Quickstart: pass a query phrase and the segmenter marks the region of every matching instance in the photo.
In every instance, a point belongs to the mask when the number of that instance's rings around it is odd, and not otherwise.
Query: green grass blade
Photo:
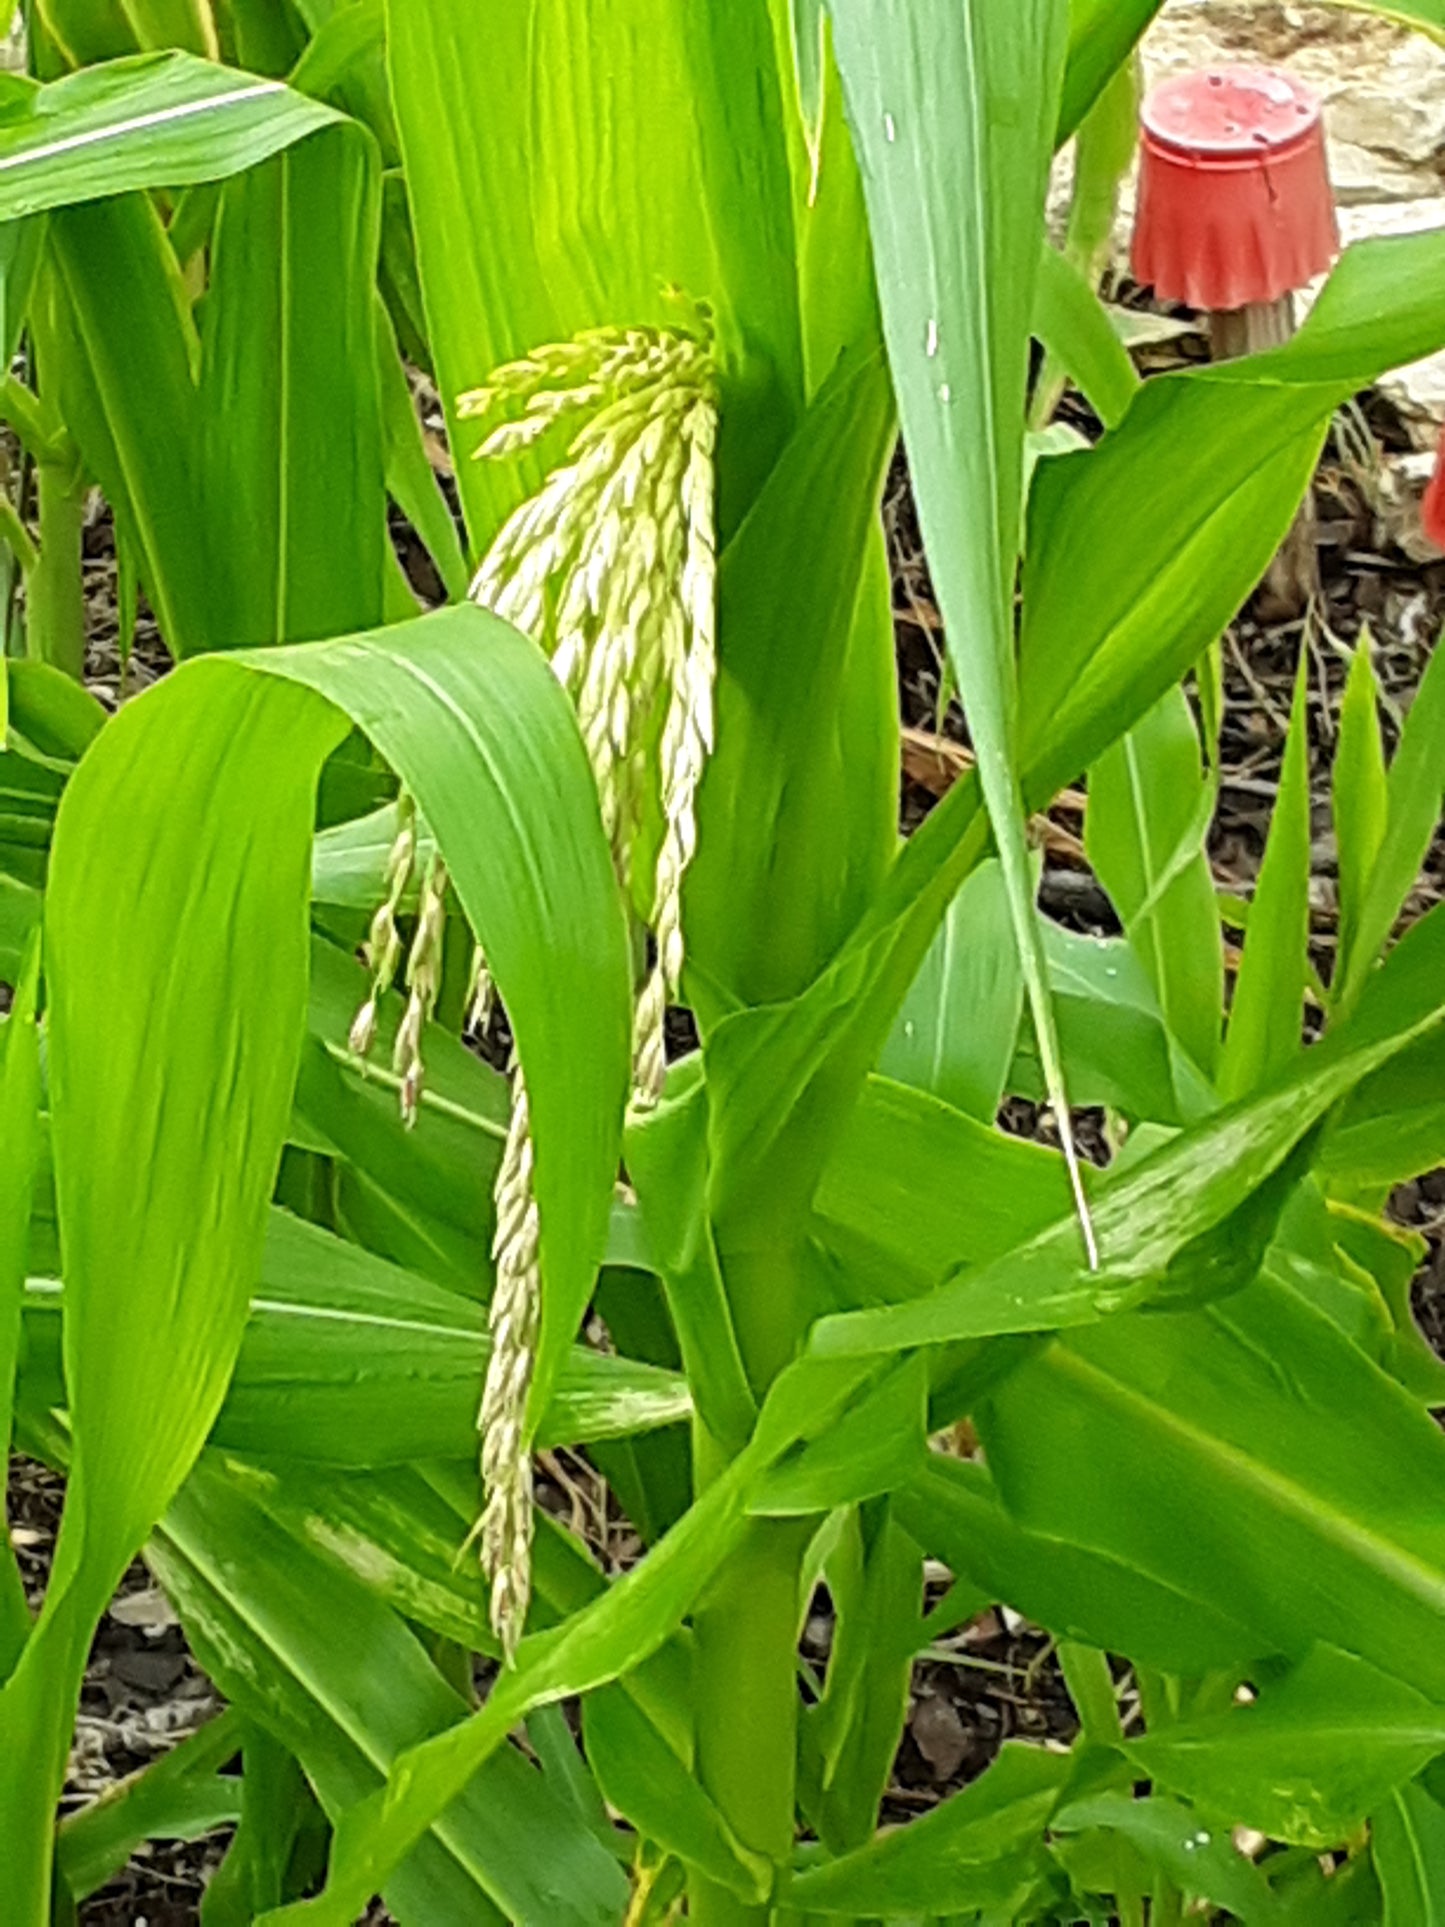
[[[1029,336],[1043,240],[1043,208],[1063,68],[1066,10],[1054,0],[1035,0],[1004,10],[979,4],[863,6],[860,0],[834,0],[835,42],[868,204],[889,355],[922,527],[1002,867],[1046,1080],[1068,1156],[1086,1250],[1094,1247],[1073,1144],[1028,859],[1016,740],[1018,697],[1011,608],[1018,547]]]

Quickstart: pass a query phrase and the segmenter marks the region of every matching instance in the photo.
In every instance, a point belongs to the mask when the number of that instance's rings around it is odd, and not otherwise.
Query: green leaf
[[[39,1029],[36,1018],[40,947],[38,938],[30,937],[16,977],[11,1008],[0,1035],[0,1139],[6,1150],[0,1165],[0,1444],[8,1464],[22,1331],[23,1288],[26,1274],[32,1196],[39,1143],[41,1076]],[[4,1504],[0,1502],[0,1683],[9,1678],[30,1631],[30,1615],[6,1524]]]
[[[1060,144],[1080,126],[1095,101],[1127,58],[1160,7],[1163,0],[1069,0],[1069,50],[1058,129]]]
[[[701,1078],[682,1091],[675,1075],[672,1089],[652,1111],[631,1116],[625,1141],[628,1169],[635,1185],[642,1219],[667,1296],[674,1327],[701,1424],[724,1447],[735,1450],[745,1442],[756,1420],[757,1408],[742,1360],[706,1208],[708,1091]]]
[[[849,1276],[873,1288],[882,1303],[928,1293],[959,1263],[985,1264],[1020,1245],[1069,1210],[1069,1190],[1061,1159],[1039,1146],[1002,1134],[931,1097],[881,1078],[870,1078],[825,1169],[815,1202],[818,1234],[846,1265]]]
[[[940,1287],[914,1302],[820,1320],[809,1343],[818,1355],[880,1352],[1006,1333],[1088,1324],[1157,1294],[1194,1294],[1238,1289],[1257,1270],[1283,1198],[1263,1188],[1315,1122],[1362,1077],[1438,1026],[1445,1011],[1426,975],[1445,928],[1444,922],[1420,929],[1397,969],[1398,998],[1387,1009],[1383,990],[1355,1027],[1342,1027],[1265,1092],[1209,1117],[1094,1191],[1094,1215],[1101,1265],[1089,1265],[1073,1218],[1064,1218],[981,1268],[958,1264]]]
[[[199,345],[175,257],[154,208],[138,195],[51,216],[49,258],[37,328],[42,390],[54,397],[115,510],[126,553],[134,556],[169,645],[177,652],[351,632],[381,618],[385,525],[373,314],[377,229],[376,156],[367,135],[349,123],[306,142],[225,187]],[[244,517],[249,542],[235,543],[236,516]]]
[[[1438,39],[1445,40],[1445,7],[1440,0],[1336,0],[1337,4],[1347,5],[1351,10],[1375,14],[1403,25],[1417,28]]]
[[[1218,1102],[1204,1077],[1166,1031],[1153,988],[1132,946],[1124,939],[1096,938],[1049,923],[1045,928],[1052,987],[1071,1094],[1077,1104],[1106,1104],[1128,1118],[1171,1124],[1197,1119]],[[1038,1099],[1045,1095],[1031,1036],[1025,1031],[1009,1075],[1007,1090]]]
[[[771,1865],[738,1841],[725,1818],[690,1771],[689,1763],[674,1753],[620,1685],[610,1685],[587,1697],[584,1714],[584,1733],[588,1758],[605,1798],[634,1824],[642,1836],[745,1900],[756,1903],[766,1900],[771,1880]]]
[[[532,1708],[573,1694],[589,1692],[631,1671],[660,1648],[747,1529],[747,1506],[766,1467],[794,1441],[818,1436],[847,1408],[863,1378],[856,1368],[822,1368],[800,1360],[776,1379],[753,1439],[654,1548],[597,1601],[556,1630],[523,1640],[514,1667],[503,1674],[480,1713],[397,1760],[385,1795],[360,1802],[339,1822],[326,1891],[314,1899],[267,1917],[265,1927],[307,1921],[314,1927],[350,1927],[351,1921],[418,1837]]]
[[[816,1771],[810,1817],[828,1851],[839,1855],[867,1842],[876,1827],[879,1805],[890,1780],[909,1707],[914,1651],[918,1643],[922,1569],[920,1549],[900,1525],[891,1504],[853,1512],[845,1528],[845,1545],[853,1558],[830,1557],[825,1569],[835,1619],[824,1696],[803,1718],[800,1776]],[[806,1813],[809,1794],[806,1785],[801,1792]]]
[[[900,1009],[878,1065],[881,1075],[926,1091],[987,1125],[995,1120],[1013,1057],[1022,1009],[1023,987],[1001,868],[991,861],[974,872],[949,908],[939,932]]]
[[[584,751],[567,701],[534,647],[496,620],[468,606],[379,635],[186,665],[109,723],[70,782],[59,816],[47,909],[54,1148],[70,1304],[64,1333],[75,1463],[45,1615],[0,1703],[1,1759],[26,1762],[22,1785],[0,1770],[0,1810],[22,1855],[17,1888],[43,1885],[49,1803],[90,1630],[125,1565],[186,1474],[220,1405],[246,1321],[304,1021],[311,825],[319,766],[351,719],[367,729],[411,789],[446,849],[457,889],[507,998],[531,1092],[545,1299],[532,1420],[545,1408],[597,1268],[615,1176],[629,1054],[629,972],[617,895]],[[156,760],[178,739],[188,746],[167,787],[154,783]],[[119,1015],[111,987],[123,979],[150,986]],[[131,1177],[137,1155],[149,1171],[143,1199]]]
[[[1367,975],[1388,938],[1408,892],[1413,887],[1438,821],[1445,782],[1445,667],[1437,667],[1438,651],[1432,655],[1412,704],[1386,780],[1387,816],[1342,977],[1337,1001],[1346,1008],[1359,995]]]
[[[490,1350],[484,1306],[398,1268],[280,1210],[272,1209],[249,1317],[226,1397],[209,1436],[216,1446],[342,1468],[378,1468],[431,1458],[466,1458],[475,1448],[475,1412]],[[676,1374],[577,1345],[570,1348],[539,1432],[539,1443],[550,1446],[624,1437],[688,1419],[693,1403],[686,1382]],[[21,1391],[28,1411],[65,1405],[58,1329],[65,1299],[58,1287],[32,1280],[25,1307],[26,1355]]]
[[[886,573],[878,583],[878,507],[883,475],[896,435],[886,368],[878,354],[838,372],[810,407],[720,563],[717,745],[700,786],[699,849],[686,881],[685,916],[704,1018],[731,998],[760,1004],[796,994],[834,952],[876,888],[896,845],[897,727],[881,719],[893,711],[893,642]]]
[[[151,1555],[207,1670],[231,1699],[299,1756],[332,1819],[377,1784],[393,1759],[410,1744],[461,1716],[464,1704],[432,1665],[406,1624],[327,1554],[292,1537],[270,1518],[241,1478],[208,1454],[169,1513]],[[597,1927],[615,1922],[627,1891],[621,1871],[559,1793],[512,1748],[504,1748],[483,1765],[466,1793],[439,1818],[426,1847],[432,1875],[469,1895],[468,1909],[418,1910],[413,1917],[450,1923],[533,1918]],[[410,1879],[425,1878],[427,1868],[413,1864]]]
[[[1066,10],[1059,0],[1027,0],[1003,12],[980,4],[864,7],[859,0],[832,0],[835,43],[867,198],[885,331],[920,519],[1001,864],[1047,1086],[1060,1126],[1086,1242],[1093,1251],[1086,1204],[1078,1179],[1029,867],[1017,750],[1018,696],[1012,613],[1019,533],[1029,336],[1043,237],[1043,210],[1063,66]]]
[[[202,1899],[200,1927],[247,1927],[257,1910],[280,1903],[287,1893],[287,1873],[294,1859],[304,1857],[305,1847],[299,1837],[322,1818],[295,1755],[254,1722],[245,1728],[239,1821],[221,1866],[207,1885]]]
[[[82,1900],[119,1874],[143,1841],[169,1838],[193,1839],[236,1820],[240,1803],[240,1781],[221,1777],[218,1771],[238,1752],[242,1723],[229,1708],[180,1741],[147,1768],[112,1785],[94,1801],[65,1817],[57,1831],[56,1865],[73,1899]]]
[[[1258,1656],[1263,1647],[1258,1634],[1229,1616],[1228,1601],[1209,1603],[1156,1581],[1124,1561],[1090,1551],[1073,1540],[1028,1532],[1002,1505],[990,1475],[979,1465],[933,1454],[911,1483],[895,1496],[894,1504],[911,1533],[927,1550],[1034,1623],[1103,1650],[1120,1652],[1172,1673],[1195,1677]]]
[[[750,1505],[754,1515],[784,1517],[819,1514],[893,1491],[913,1477],[925,1456],[928,1382],[921,1358],[912,1358],[887,1375],[870,1395],[861,1399],[826,1436],[806,1444],[770,1470]]]
[[[1372,1856],[1383,1894],[1383,1927],[1438,1927],[1445,1918],[1445,1811],[1418,1782],[1395,1793],[1371,1818]]]
[[[559,1365],[575,1333],[602,1249],[618,1154],[629,1050],[630,999],[625,937],[610,866],[600,863],[600,818],[574,719],[536,651],[509,628],[468,605],[329,648],[265,652],[253,665],[309,686],[342,705],[404,779],[447,856],[452,880],[504,996],[527,1075],[536,1145],[536,1189],[542,1228],[544,1307],[531,1409],[535,1420],[545,1408]],[[475,833],[481,794],[497,825],[480,847]]]
[[[1032,493],[1024,577],[1024,614],[1020,650],[1021,750],[1029,801],[1045,800],[1087,766],[1217,638],[1267,564],[1297,507],[1333,407],[1387,368],[1434,350],[1445,333],[1445,237],[1428,234],[1359,245],[1342,258],[1305,325],[1286,349],[1150,381],[1120,426],[1095,450],[1044,464]]]
[[[212,615],[208,558],[214,539],[200,512],[202,489],[193,387],[196,338],[179,272],[157,212],[145,197],[137,196],[69,209],[52,219],[33,319],[41,391],[59,408],[86,464],[112,505],[126,550],[135,557],[163,634],[177,650],[203,646]]]
[[[1309,971],[1309,884],[1311,853],[1306,657],[1302,651],[1277,799],[1271,818],[1269,836],[1251,904],[1243,957],[1236,984],[1220,1072],[1220,1088],[1226,1099],[1241,1097],[1282,1073],[1299,1055],[1304,997]]]
[[[1333,768],[1333,811],[1338,858],[1339,896],[1339,948],[1336,966],[1336,978],[1342,988],[1351,975],[1351,956],[1359,934],[1388,820],[1389,802],[1370,635],[1365,629],[1355,649],[1341,706],[1338,743]]]
[[[472,546],[484,551],[503,518],[541,479],[537,460],[505,465],[470,461],[485,425],[455,417],[455,398],[505,360],[595,325],[675,323],[665,290],[674,286],[714,307],[730,445],[720,477],[719,524],[724,542],[737,527],[801,412],[803,376],[792,195],[777,52],[766,6],[684,10],[665,0],[539,0],[492,20],[464,0],[438,0],[422,8],[394,0],[388,11],[388,55],[435,363]]]
[[[1400,1681],[1338,1651],[1321,1646],[1276,1685],[1265,1687],[1254,1701],[1204,1719],[1171,1724],[1125,1746],[1135,1769],[1205,1806],[1282,1840],[1317,1848],[1332,1847],[1359,1829],[1369,1812],[1415,1774],[1445,1745],[1445,1710]]]
[[[1176,686],[1094,764],[1089,775],[1085,844],[1089,860],[1108,892],[1153,985],[1168,1031],[1208,1076],[1218,1063],[1223,1016],[1223,959],[1213,881],[1205,846],[1216,793],[1203,773],[1198,736],[1186,698]]]
[[[1004,1503],[1023,1527],[1091,1548],[1248,1626],[1263,1646],[1298,1657],[1316,1640],[1339,1645],[1435,1697],[1445,1685],[1445,1666],[1434,1659],[1433,1635],[1445,1606],[1445,1536],[1430,1495],[1445,1472],[1445,1442],[1417,1400],[1366,1358],[1326,1315],[1264,1276],[1246,1291],[1195,1312],[1126,1314],[1028,1353],[977,1407],[977,1420]]]
[[[810,201],[816,196],[821,160],[826,87],[827,18],[823,0],[788,0],[792,53],[798,108],[810,165]]]
[[[468,573],[457,527],[432,465],[397,340],[385,305],[378,300],[376,307],[377,358],[386,454],[387,486],[393,498],[424,543],[440,575],[448,600],[461,601],[468,589]]]
[[[372,143],[357,129],[297,144],[227,184],[222,192],[202,322],[202,376],[197,397],[202,521],[211,534],[211,568],[227,570],[224,595],[212,591],[207,647],[303,641],[361,630],[380,620],[386,527],[375,353],[374,281],[379,241],[379,182]]]
[[[286,1116],[305,994],[305,884],[316,772],[341,730],[323,704],[271,703],[263,730],[246,700],[265,693],[243,681],[238,705],[188,703],[188,684],[174,677],[107,727],[68,786],[57,822],[46,918],[52,1113],[60,1212],[73,1297],[66,1335],[66,1371],[76,1443],[71,1482],[43,1617],[0,1701],[4,1759],[28,1758],[24,1784],[0,1767],[0,1814],[16,1852],[19,1919],[48,1884],[49,1822],[89,1635],[124,1568],[188,1470],[221,1400],[240,1334]],[[163,791],[150,779],[146,735],[178,708],[190,753]],[[104,985],[119,970],[149,989],[125,1022]],[[242,782],[248,843],[217,798],[224,774]],[[265,953],[267,971],[200,966],[196,960]],[[143,1156],[149,1176],[143,1204],[133,1185],[131,1155]],[[216,1066],[225,1065],[229,1102],[216,1105]],[[258,846],[266,862],[243,861]]]
[[[312,132],[341,123],[335,111],[270,80],[223,67],[187,52],[164,52],[119,60],[71,75],[34,90],[24,113],[9,112],[0,123],[0,221],[10,221],[48,209],[143,188],[183,186],[243,172]]]
[[[1043,249],[1033,317],[1033,332],[1084,394],[1107,429],[1119,426],[1141,384],[1129,355],[1091,285],[1073,262],[1046,243]]]
[[[1051,1829],[1065,1834],[1098,1827],[1122,1835],[1187,1898],[1203,1898],[1228,1911],[1247,1927],[1279,1920],[1279,1906],[1260,1871],[1234,1848],[1228,1832],[1220,1833],[1201,1823],[1198,1815],[1176,1802],[1160,1796],[1137,1800],[1124,1793],[1104,1792],[1070,1802],[1051,1821]]]
[[[964,1913],[1001,1908],[1035,1878],[1034,1853],[1072,1765],[1067,1755],[1007,1742],[992,1767],[978,1780],[908,1826],[886,1829],[861,1849],[797,1872],[786,1890],[787,1903],[800,1911],[857,1917],[861,1912],[893,1919],[928,1912]]]

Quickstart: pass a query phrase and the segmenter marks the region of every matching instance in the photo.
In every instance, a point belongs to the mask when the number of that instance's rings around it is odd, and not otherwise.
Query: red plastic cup
[[[1133,244],[1134,277],[1162,297],[1210,312],[1276,302],[1328,269],[1338,250],[1338,230],[1325,150],[1320,99],[1289,74],[1260,66],[1218,66],[1169,79],[1150,92],[1143,105],[1140,192]]]
[[[1421,502],[1421,523],[1426,537],[1438,548],[1445,550],[1445,433],[1442,434],[1434,471]]]

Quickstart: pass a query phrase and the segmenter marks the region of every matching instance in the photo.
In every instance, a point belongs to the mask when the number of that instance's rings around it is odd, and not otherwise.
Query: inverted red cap
[[[1161,297],[1213,312],[1274,301],[1328,269],[1338,249],[1338,231],[1325,151],[1320,101],[1313,91],[1286,72],[1255,66],[1217,66],[1176,76],[1153,89],[1143,104],[1139,203],[1133,243],[1133,273]]]
[[[1443,432],[1434,471],[1421,502],[1421,522],[1425,535],[1438,548],[1445,549],[1445,434]]]

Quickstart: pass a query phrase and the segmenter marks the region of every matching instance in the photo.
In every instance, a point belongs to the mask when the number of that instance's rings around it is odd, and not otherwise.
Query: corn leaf
[[[278,1209],[270,1212],[261,1269],[233,1376],[209,1438],[217,1446],[342,1467],[378,1468],[429,1458],[466,1458],[475,1447],[475,1408],[490,1349],[483,1306],[405,1271]],[[544,1447],[629,1435],[687,1419],[692,1399],[682,1378],[653,1366],[573,1346],[563,1365],[538,1437]],[[26,1354],[19,1395],[27,1410],[40,1413],[66,1403],[59,1345],[65,1294],[57,1281],[31,1279],[25,1299]]]
[[[1300,1051],[1304,997],[1309,967],[1309,884],[1311,852],[1306,660],[1302,652],[1276,805],[1272,814],[1268,840],[1251,902],[1242,964],[1239,970],[1220,1070],[1220,1089],[1226,1100],[1245,1094],[1287,1067]]]
[[[597,1266],[614,1178],[628,1062],[628,970],[617,898],[586,759],[565,699],[530,644],[482,612],[466,607],[380,636],[187,666],[109,724],[71,781],[59,817],[47,912],[56,1177],[70,1295],[64,1348],[76,1454],[46,1612],[0,1702],[0,1815],[16,1845],[20,1920],[46,1880],[48,1820],[89,1633],[125,1564],[180,1484],[219,1409],[246,1321],[304,1021],[311,824],[319,765],[352,719],[370,732],[410,785],[447,848],[457,886],[508,997],[531,1090],[547,1300],[534,1396],[545,1407]],[[150,780],[157,744],[185,740],[188,757],[165,792]],[[107,986],[123,975],[152,987],[122,1024]],[[138,1201],[130,1157],[143,1151],[151,1178]]]
[[[659,1650],[747,1529],[747,1505],[769,1465],[793,1443],[818,1436],[847,1408],[863,1378],[855,1366],[840,1370],[799,1361],[776,1379],[753,1439],[640,1564],[560,1627],[523,1640],[514,1667],[502,1675],[479,1713],[398,1758],[382,1794],[357,1802],[337,1825],[326,1888],[316,1897],[264,1916],[264,1927],[347,1927],[404,1856],[527,1712],[575,1693],[587,1693],[631,1671]]]
[[[764,1858],[747,1850],[683,1760],[669,1746],[621,1686],[613,1684],[590,1696],[585,1703],[584,1728],[588,1758],[603,1794],[616,1809],[628,1815],[645,1838],[707,1874],[709,1878],[754,1905],[767,1899],[772,1869]]]
[[[1280,1909],[1261,1871],[1236,1850],[1227,1828],[1216,1832],[1201,1824],[1199,1814],[1179,1802],[1157,1795],[1140,1800],[1121,1792],[1101,1792],[1067,1803],[1051,1820],[1051,1830],[1065,1835],[1097,1828],[1126,1839],[1152,1867],[1188,1896],[1202,1898],[1228,1910],[1246,1927],[1262,1927],[1280,1919]]]
[[[1178,1674],[1199,1675],[1261,1657],[1269,1641],[1222,1608],[1146,1577],[1130,1564],[1084,1549],[1073,1541],[1028,1532],[1003,1507],[992,1479],[983,1466],[934,1453],[913,1480],[894,1495],[892,1505],[919,1543],[996,1600],[1066,1636],[1107,1651],[1126,1651],[1137,1660]]]
[[[17,975],[11,1009],[0,1035],[0,1137],[6,1152],[0,1171],[0,1441],[8,1460],[22,1329],[21,1318],[33,1189],[38,1147],[41,1069],[36,1007],[40,943],[31,937]],[[30,1631],[30,1617],[3,1510],[0,1504],[0,1683],[9,1677]]]
[[[851,1353],[1090,1323],[1157,1294],[1201,1295],[1240,1288],[1257,1270],[1283,1198],[1269,1195],[1268,1181],[1275,1172],[1292,1181],[1285,1160],[1308,1131],[1349,1089],[1445,1020],[1437,977],[1445,917],[1419,925],[1373,988],[1373,998],[1355,1026],[1342,1026],[1266,1090],[1208,1118],[1093,1192],[1101,1264],[1089,1267],[1073,1220],[1065,1218],[982,1269],[967,1266],[917,1302],[823,1320],[814,1329],[811,1344],[821,1353]]]
[[[1162,5],[1162,0],[1069,0],[1069,48],[1057,136],[1060,144],[1079,129],[1087,114],[1127,58]]]
[[[1445,1918],[1445,1811],[1422,1784],[1415,1783],[1394,1794],[1374,1815],[1371,1822],[1372,1856],[1383,1894],[1385,1927],[1406,1927],[1406,1923],[1420,1923],[1420,1927],[1438,1927]]]
[[[886,592],[876,581],[877,509],[884,469],[897,431],[881,354],[837,374],[807,412],[721,562],[717,747],[703,780],[698,805],[705,831],[689,873],[685,900],[690,954],[699,966],[703,1018],[732,1001],[765,1002],[798,992],[832,953],[875,889],[896,843],[896,733],[879,725],[881,689],[892,686],[892,628]]]
[[[1092,766],[1089,776],[1085,845],[1090,862],[1106,888],[1155,989],[1169,1031],[1199,1067],[1212,1076],[1219,1057],[1223,1015],[1223,953],[1214,887],[1205,846],[1216,793],[1204,776],[1197,730],[1182,690],[1175,688]]]
[[[1011,611],[1018,547],[1029,336],[1043,242],[1043,206],[1062,75],[1066,9],[1056,0],[1033,0],[1004,12],[981,5],[866,8],[857,0],[833,0],[835,42],[869,209],[886,338],[922,528],[1002,868],[1048,1089],[1060,1124],[1087,1243],[1091,1235],[1076,1166],[1027,854],[1016,740],[1018,698]]]
[[[1050,795],[1092,761],[1218,637],[1278,546],[1305,486],[1330,412],[1363,382],[1438,345],[1445,306],[1445,236],[1429,233],[1361,244],[1346,253],[1297,338],[1285,349],[1147,383],[1120,428],[1093,451],[1052,460],[1040,469],[1031,497],[1021,642],[1022,752],[1030,801]]]
[[[33,90],[25,114],[7,116],[0,126],[0,220],[10,221],[39,211],[142,188],[184,186],[244,171],[311,133],[341,123],[335,111],[272,80],[226,68],[183,51],[136,56],[87,69]]]
[[[1319,1646],[1282,1679],[1266,1684],[1252,1701],[1221,1713],[1184,1721],[1129,1744],[1129,1760],[1154,1780],[1216,1812],[1225,1810],[1287,1842],[1325,1849],[1358,1830],[1374,1807],[1412,1777],[1445,1745],[1445,1710],[1402,1681],[1329,1646]]]
[[[1023,986],[1000,866],[989,862],[972,874],[950,906],[942,926],[899,1011],[879,1062],[880,1074],[928,1092],[985,1123],[994,1122],[1014,1055],[1023,1003]]]
[[[1333,767],[1333,809],[1339,869],[1339,950],[1335,974],[1341,986],[1349,980],[1351,955],[1358,937],[1388,819],[1388,793],[1370,636],[1366,629],[1355,648],[1341,705],[1338,743]]]
[[[1445,1602],[1445,1537],[1432,1496],[1445,1472],[1445,1441],[1417,1399],[1370,1362],[1334,1323],[1287,1288],[1263,1277],[1247,1290],[1196,1312],[1126,1314],[1060,1338],[1025,1357],[976,1409],[990,1465],[1008,1511],[1028,1530],[1066,1537],[1244,1622],[1273,1650],[1299,1658],[1317,1640],[1338,1645],[1437,1701],[1445,1685],[1437,1635]]]
[[[1107,429],[1118,426],[1141,383],[1128,353],[1090,283],[1075,264],[1048,244],[1043,247],[1033,320],[1034,333],[1090,402]]]
[[[1439,817],[1445,782],[1445,660],[1438,651],[1433,653],[1413,702],[1386,780],[1386,823],[1344,972],[1339,998],[1346,1007],[1358,996],[1415,880]]]
[[[377,1783],[397,1752],[460,1716],[464,1703],[436,1670],[402,1619],[320,1547],[299,1542],[269,1516],[250,1478],[208,1455],[169,1512],[151,1555],[208,1669],[224,1691],[298,1755],[332,1816]],[[546,1919],[576,1927],[602,1927],[615,1921],[626,1894],[625,1876],[610,1855],[576,1818],[558,1788],[511,1748],[503,1748],[484,1764],[463,1797],[439,1819],[421,1852],[388,1889],[413,1918],[470,1927],[472,1921]]]
[[[1337,4],[1348,6],[1351,10],[1375,14],[1405,26],[1415,27],[1438,39],[1445,40],[1445,4],[1440,0],[1333,0]]]
[[[219,1772],[239,1749],[242,1725],[234,1710],[226,1709],[177,1744],[146,1769],[111,1786],[98,1799],[65,1817],[57,1831],[57,1867],[73,1900],[83,1899],[119,1874],[143,1841],[168,1838],[192,1839],[237,1820],[240,1803],[240,1782]]]
[[[1035,1883],[1044,1829],[1070,1770],[1069,1756],[1011,1742],[983,1777],[907,1827],[888,1829],[856,1851],[798,1872],[786,1888],[788,1902],[800,1911],[856,1918],[861,1911],[892,1918],[926,1911],[956,1913],[997,1910],[1006,1917],[1022,1917],[1010,1910]]]
[[[394,1],[388,12],[388,50],[432,344],[471,542],[484,550],[509,508],[538,484],[538,463],[473,463],[485,425],[455,417],[457,393],[480,385],[496,364],[594,325],[677,323],[668,287],[713,305],[723,366],[729,442],[718,505],[724,536],[740,521],[798,416],[803,396],[802,347],[790,177],[776,51],[767,7],[755,0],[721,9],[679,7],[674,0],[529,0],[492,19],[464,0]]]
[[[374,152],[365,136],[353,128],[292,146],[225,185],[222,191],[202,327],[202,374],[197,395],[202,524],[210,537],[210,570],[225,577],[212,591],[205,643],[210,647],[305,641],[362,630],[380,620],[386,535],[372,289],[379,247],[379,186]]]

